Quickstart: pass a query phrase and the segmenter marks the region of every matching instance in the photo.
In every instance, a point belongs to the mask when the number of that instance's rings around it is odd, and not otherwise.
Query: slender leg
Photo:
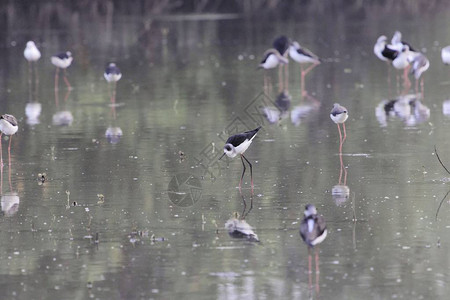
[[[35,96],[37,99],[37,92],[39,84],[39,78],[37,70],[37,64],[36,62],[32,65],[34,65],[35,83]]]
[[[425,79],[421,78],[421,84],[420,82],[421,87],[422,101],[424,98],[424,80]]]
[[[113,98],[113,104],[115,104],[116,100],[116,90],[117,82],[113,82],[113,95],[112,100]]]
[[[2,132],[0,132],[0,164],[1,168],[3,168],[3,164],[2,151]]]
[[[252,165],[245,156],[241,155],[241,159],[242,157],[246,160],[250,167],[251,179],[251,186],[252,196],[253,194],[254,185],[253,187],[252,169]]]
[[[343,144],[346,138],[346,130],[345,123],[343,123],[343,126],[344,136],[342,140],[342,142]]]
[[[339,183],[337,184],[341,185],[342,176],[344,167],[343,164],[342,152],[339,153],[340,163],[340,168]]]
[[[241,188],[243,177],[245,173],[246,169],[245,164],[242,157],[244,156],[242,155],[241,154],[241,159],[243,166],[243,171],[241,177],[240,183],[239,184],[239,189],[241,193]]]
[[[285,77],[284,75],[285,83],[285,87],[284,85],[285,90],[288,90],[289,76],[288,67],[290,66],[287,64],[284,65]]]
[[[11,166],[11,148],[12,134],[9,139],[8,155],[8,159],[9,167]]]
[[[301,95],[303,98],[305,87],[305,80],[304,71],[303,64],[300,65],[301,69]]]
[[[55,95],[55,104],[58,109],[59,103],[58,93],[59,87],[58,88],[59,75],[59,69],[57,66],[55,73],[55,85],[54,89]]]
[[[66,73],[66,69],[64,69],[64,80],[66,84],[68,89],[72,89],[72,88],[69,81],[68,81]]]
[[[282,65],[279,65],[278,70],[278,82],[279,86],[278,90],[279,94],[283,89],[282,71]]]
[[[310,65],[307,69],[303,71],[304,76],[305,76],[313,69],[319,64],[316,63],[314,63]]]
[[[310,292],[312,289],[312,260],[311,249],[308,245],[308,271],[309,287]]]
[[[30,99],[28,100],[31,100],[32,83],[32,63],[30,60],[28,63],[28,76],[29,92],[30,90],[29,94],[31,95],[29,95]]]
[[[316,280],[315,284],[316,292],[316,297],[317,297],[320,291],[319,280],[320,273],[319,262],[318,250],[316,248],[315,255],[316,273]]]
[[[341,130],[338,122],[337,124],[339,135],[339,139],[340,137],[339,142],[339,153],[342,153],[342,142],[343,144]]]

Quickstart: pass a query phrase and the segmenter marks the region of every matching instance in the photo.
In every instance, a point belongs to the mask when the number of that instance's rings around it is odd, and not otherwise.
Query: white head
[[[236,156],[237,154],[235,148],[232,144],[228,143],[226,145],[225,143],[224,150],[224,156],[225,154],[229,157],[232,158]]]
[[[297,41],[293,41],[292,44],[292,46],[296,49],[300,49],[301,48],[298,42]]]
[[[387,37],[385,35],[381,35],[377,40],[377,43],[386,42],[387,41]]]
[[[109,67],[116,67],[116,64],[115,63],[111,63],[110,62]]]
[[[317,213],[316,207],[315,206],[311,204],[307,204],[305,207],[305,209],[304,213],[305,217],[308,217],[312,215],[316,215]]]
[[[396,44],[401,43],[402,35],[400,31],[396,31],[393,36],[391,40],[391,43],[395,45]]]
[[[67,51],[66,54],[68,57],[72,57],[72,53],[69,51]]]
[[[29,47],[35,47],[35,43],[32,41],[28,41],[26,46]]]

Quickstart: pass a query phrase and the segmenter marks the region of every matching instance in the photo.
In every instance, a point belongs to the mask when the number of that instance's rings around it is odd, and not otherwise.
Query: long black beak
[[[223,157],[224,155],[225,157],[225,153],[223,153],[223,154],[219,159],[220,161]]]

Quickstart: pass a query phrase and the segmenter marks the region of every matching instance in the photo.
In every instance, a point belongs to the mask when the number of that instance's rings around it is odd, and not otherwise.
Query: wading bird
[[[337,103],[335,103],[330,113],[330,117],[337,125],[339,133],[340,141],[339,153],[342,153],[342,145],[346,138],[346,134],[345,121],[347,120],[348,116],[348,112],[346,108]],[[342,124],[343,128],[344,136],[342,137],[340,126],[339,124]]]
[[[68,88],[71,89],[71,86],[67,78],[66,74],[66,70],[71,64],[73,60],[72,53],[69,51],[52,56],[51,61],[54,66],[56,66],[55,81],[55,91],[58,87],[59,71],[60,68],[64,70],[64,80]]]
[[[18,123],[16,119],[13,115],[5,114],[0,116],[0,165],[3,166],[2,149],[1,143],[3,134],[9,136],[9,143],[8,152],[9,164],[11,164],[10,154],[11,148],[12,135],[13,135],[17,132],[18,128]]]
[[[314,68],[321,63],[319,57],[307,49],[300,46],[299,42],[293,41],[289,48],[289,54],[292,59],[300,64],[301,68],[301,91],[303,97],[305,76]],[[306,70],[302,69],[304,64],[311,64]]]
[[[246,170],[246,165],[245,167],[244,159],[248,163],[250,168],[251,182],[251,189],[253,195],[253,187],[252,168],[252,164],[248,160],[243,154],[248,148],[252,142],[256,135],[259,130],[260,130],[261,126],[253,130],[242,133],[237,134],[232,136],[228,138],[224,147],[224,154],[218,159],[220,160],[225,155],[231,158],[233,158],[238,155],[240,155],[243,166],[243,170],[240,181],[239,186],[239,190],[241,191],[242,180]]]

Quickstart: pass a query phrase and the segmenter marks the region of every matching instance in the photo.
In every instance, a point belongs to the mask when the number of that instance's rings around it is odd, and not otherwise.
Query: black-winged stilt
[[[310,204],[305,205],[304,218],[301,223],[299,232],[301,237],[308,247],[308,257],[309,279],[309,283],[310,289],[312,286],[312,281],[311,277],[312,271],[312,263],[311,250],[317,245],[324,241],[327,235],[327,230],[325,221],[323,217],[318,215],[315,205]],[[316,278],[316,292],[319,293],[319,259],[317,249],[315,249]]]
[[[348,112],[346,108],[337,103],[335,103],[330,113],[330,117],[337,125],[339,133],[340,141],[339,153],[342,153],[342,147],[344,140],[345,142],[346,136],[345,121],[347,120],[348,116]],[[340,126],[339,124],[342,124],[344,133],[344,137],[342,137]]]
[[[225,155],[231,158],[233,158],[238,155],[240,155],[243,166],[243,170],[240,181],[239,186],[239,190],[241,191],[242,180],[246,170],[246,165],[245,167],[244,159],[249,164],[251,177],[251,189],[253,195],[253,187],[252,168],[252,164],[248,160],[243,154],[248,148],[252,142],[256,135],[259,130],[260,130],[261,126],[253,130],[231,136],[228,138],[224,147],[224,154],[218,159],[220,160]]]
[[[300,45],[297,41],[293,41],[289,48],[289,55],[292,59],[300,64],[301,68],[301,91],[303,97],[304,90],[304,86],[305,76],[314,68],[321,63],[319,57],[309,50],[300,46]],[[311,64],[306,70],[302,69],[304,64]]]
[[[10,155],[12,136],[13,135],[17,132],[18,128],[18,123],[16,119],[13,115],[5,114],[0,116],[0,165],[3,166],[2,149],[1,143],[3,134],[9,136],[9,145],[8,150],[9,164],[11,163],[10,156]]]
[[[64,80],[68,88],[71,89],[71,86],[66,76],[66,70],[71,64],[73,60],[72,53],[69,51],[54,55],[51,57],[51,61],[54,66],[56,66],[55,81],[55,91],[58,87],[59,70],[60,68],[64,70]]]
[[[288,64],[288,59],[281,55],[279,51],[276,49],[273,48],[266,50],[264,54],[263,59],[257,68],[261,68],[265,69],[264,76],[264,88],[266,91],[266,93],[269,93],[268,88],[269,84],[268,83],[268,77],[266,71],[270,69],[273,69],[280,65],[284,64]],[[280,89],[283,85],[282,82],[281,73],[279,72],[278,77]]]
[[[33,41],[28,41],[26,45],[26,47],[24,51],[24,56],[28,62],[28,75],[29,93],[29,97],[31,101],[32,93],[32,74],[33,64],[34,66],[35,79],[36,85],[35,84],[36,89],[36,93],[35,98],[37,95],[37,88],[39,81],[38,77],[37,72],[36,62],[40,59],[41,55],[40,51],[38,49]]]
[[[412,65],[411,73],[413,73],[415,78],[415,89],[417,94],[418,92],[418,86],[419,80],[420,78],[421,92],[423,98],[424,87],[424,83],[423,76],[421,79],[421,76],[424,72],[428,70],[430,63],[426,56],[421,53],[417,53],[412,56],[409,57],[409,60]]]
[[[113,84],[113,89],[111,95],[110,94],[112,104],[115,104],[116,92],[116,88],[117,82],[121,79],[122,75],[121,71],[120,70],[116,65],[115,63],[110,63],[107,68],[106,68],[104,73],[104,77],[108,83]]]

